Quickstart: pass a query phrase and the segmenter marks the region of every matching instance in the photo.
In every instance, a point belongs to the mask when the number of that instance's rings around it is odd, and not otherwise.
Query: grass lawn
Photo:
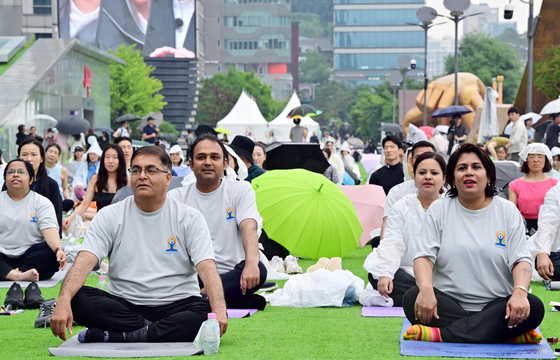
[[[228,331],[222,339],[219,358],[234,359],[369,359],[373,358],[384,359],[404,358],[399,355],[399,337],[402,319],[392,318],[361,318],[361,305],[347,308],[318,308],[308,309],[269,307],[247,319],[230,319]],[[28,310],[23,314],[0,317],[0,359],[52,359],[47,348],[58,346],[61,342],[58,338],[54,338],[49,329],[33,329],[33,324],[39,310]],[[343,268],[347,269],[367,281],[367,275],[362,266],[365,258],[372,248],[367,247],[356,250],[343,260]],[[541,329],[545,338],[560,335],[560,314],[547,311]],[[552,300],[560,301],[560,292],[546,291],[541,283],[533,283],[533,293],[542,299],[547,309],[551,308],[547,304]],[[42,290],[46,299],[57,296],[60,286]],[[86,285],[95,286],[97,281],[96,276],[89,276]],[[316,261],[299,260],[304,270]],[[7,289],[0,289],[0,295],[3,302]],[[83,328],[76,328],[75,334]]]

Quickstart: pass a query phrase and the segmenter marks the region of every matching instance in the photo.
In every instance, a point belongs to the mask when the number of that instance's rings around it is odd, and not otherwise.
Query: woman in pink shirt
[[[537,230],[537,223],[540,206],[544,204],[544,198],[549,189],[556,185],[558,180],[550,177],[545,174],[552,169],[552,155],[549,149],[546,145],[539,143],[531,143],[523,150],[518,154],[522,160],[521,171],[527,175],[513,181],[509,185],[509,200],[513,202],[517,207],[526,221],[527,230],[531,233],[531,229]]]

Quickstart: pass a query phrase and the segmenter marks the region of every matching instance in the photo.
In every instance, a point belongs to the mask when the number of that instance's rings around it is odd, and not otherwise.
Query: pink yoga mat
[[[402,307],[362,307],[362,317],[405,317],[404,311]]]
[[[252,315],[258,311],[257,309],[227,309],[227,312],[228,318],[243,318],[248,317]]]

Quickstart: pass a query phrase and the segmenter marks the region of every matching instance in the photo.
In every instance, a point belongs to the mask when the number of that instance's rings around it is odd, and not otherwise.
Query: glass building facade
[[[415,14],[419,8],[425,6],[425,0],[334,0],[334,76],[336,80],[343,81],[353,86],[360,84],[366,84],[375,85],[385,80],[387,76],[398,68],[397,59],[403,55],[412,56],[417,62],[417,72],[411,71],[408,76],[419,77],[418,70],[422,75],[425,67],[424,54],[425,42],[423,29],[409,24],[420,23]]]

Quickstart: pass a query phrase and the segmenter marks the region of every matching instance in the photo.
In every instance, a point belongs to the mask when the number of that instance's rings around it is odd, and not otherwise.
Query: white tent
[[[274,134],[277,141],[290,141],[289,137],[291,128],[295,126],[292,119],[287,117],[288,113],[297,106],[302,106],[298,96],[296,92],[294,92],[288,103],[280,115],[270,122],[268,123],[269,127],[277,130]],[[308,128],[308,141],[314,131],[318,136],[320,124],[309,117],[304,117],[301,122],[301,126]]]
[[[265,133],[268,123],[261,113],[256,102],[248,96],[244,90],[238,100],[230,112],[221,120],[217,123],[217,127],[223,127],[232,133],[227,137],[231,140],[237,135],[247,136],[249,132],[253,132],[253,137],[255,141],[265,141]]]

